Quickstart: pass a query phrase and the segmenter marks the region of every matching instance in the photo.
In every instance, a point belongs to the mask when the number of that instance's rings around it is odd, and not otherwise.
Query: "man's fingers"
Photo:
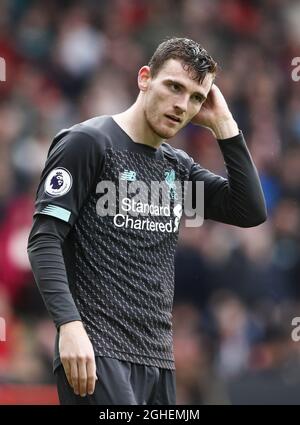
[[[81,359],[81,360],[78,361],[78,375],[79,389],[79,393],[81,397],[86,396],[87,392],[87,378],[86,361]]]
[[[79,391],[78,374],[78,368],[76,360],[75,359],[71,361],[71,378],[72,386],[76,395],[79,395]]]
[[[71,379],[71,369],[70,365],[68,361],[62,361],[63,366],[66,377],[70,386],[73,387]]]
[[[75,395],[86,396],[86,394],[93,394],[95,389],[95,383],[97,379],[96,371],[95,358],[86,361],[82,359],[76,361],[76,359],[68,361],[64,361],[63,364],[64,369],[69,385],[73,388]]]
[[[87,391],[89,395],[93,394],[95,389],[95,383],[97,379],[96,373],[96,369],[95,360],[94,358],[87,361],[87,363],[86,368],[87,366]]]

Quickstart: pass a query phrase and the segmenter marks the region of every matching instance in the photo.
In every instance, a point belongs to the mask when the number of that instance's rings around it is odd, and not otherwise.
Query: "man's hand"
[[[97,379],[95,359],[93,348],[88,336],[81,321],[73,321],[60,326],[59,350],[62,363],[69,383],[76,395],[85,396],[87,393],[91,395],[95,389],[95,383]]]
[[[213,84],[205,102],[203,104],[199,113],[193,118],[191,122],[196,125],[199,125],[207,128],[211,130],[217,139],[224,139],[236,136],[239,132],[238,126],[234,120],[223,95],[218,87],[214,84]]]

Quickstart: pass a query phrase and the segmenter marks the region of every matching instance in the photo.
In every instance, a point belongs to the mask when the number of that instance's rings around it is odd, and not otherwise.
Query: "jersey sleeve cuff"
[[[244,137],[242,132],[239,128],[239,133],[236,135],[232,137],[224,139],[217,139],[218,142],[220,146],[228,144],[230,142],[236,143],[237,142],[242,142],[244,141]]]

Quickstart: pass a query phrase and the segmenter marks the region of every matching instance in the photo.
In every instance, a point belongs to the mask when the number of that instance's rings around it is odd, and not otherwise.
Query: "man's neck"
[[[164,140],[155,133],[149,126],[145,118],[143,109],[140,106],[137,100],[130,108],[123,112],[112,116],[114,120],[132,140],[136,143],[144,144],[158,149]]]

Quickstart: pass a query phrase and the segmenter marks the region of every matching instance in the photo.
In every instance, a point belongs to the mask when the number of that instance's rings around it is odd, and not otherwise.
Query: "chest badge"
[[[171,169],[170,171],[166,171],[165,174],[165,181],[167,184],[169,188],[169,190],[170,198],[175,200],[178,198],[176,188],[175,177],[176,179],[175,170]]]

